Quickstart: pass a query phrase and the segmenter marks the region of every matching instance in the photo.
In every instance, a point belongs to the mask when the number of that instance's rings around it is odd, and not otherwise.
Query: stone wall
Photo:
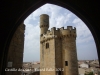
[[[55,41],[55,62],[56,68],[62,68],[62,39],[60,38],[56,38]]]
[[[55,75],[55,70],[53,71],[48,71],[51,67],[51,69],[55,69],[55,43],[53,42],[55,42],[53,38],[52,40],[48,41],[45,42],[40,44],[41,45],[40,50],[40,59],[41,57],[40,62],[40,69],[44,69],[46,71],[40,71],[40,75]],[[50,44],[49,45],[49,48],[46,49],[46,43]]]
[[[64,75],[78,75],[78,63],[76,49],[76,43],[75,38],[71,37],[67,38],[63,38],[62,43],[63,59],[63,63],[64,73],[63,71]],[[64,61],[67,61],[68,65],[64,65],[67,63]]]
[[[7,67],[6,70],[7,70],[10,69],[8,70],[14,69],[12,70],[16,69],[19,70],[17,69],[22,68],[23,61],[23,57],[24,45],[24,34],[25,26],[22,22],[21,26],[20,24],[12,38],[12,40],[10,44],[9,49],[7,61],[8,61],[7,63]],[[6,71],[6,75],[21,75],[21,71]],[[8,63],[9,62],[12,62],[12,67],[8,67]]]

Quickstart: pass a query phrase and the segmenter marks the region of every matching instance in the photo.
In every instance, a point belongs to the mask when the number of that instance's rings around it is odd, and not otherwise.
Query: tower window
[[[49,43],[46,43],[46,49],[49,48]]]
[[[57,70],[56,75],[62,75],[61,72],[62,71],[58,71]]]
[[[65,66],[68,66],[68,61],[65,61]]]

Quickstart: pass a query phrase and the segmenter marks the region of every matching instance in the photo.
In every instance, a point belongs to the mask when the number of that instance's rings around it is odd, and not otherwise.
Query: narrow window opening
[[[46,49],[49,48],[49,43],[46,43]]]
[[[58,71],[58,75],[61,75],[61,71]]]
[[[69,37],[69,35],[66,36]]]
[[[56,75],[61,75],[61,71],[57,71]]]
[[[65,66],[68,66],[68,61],[65,61]]]

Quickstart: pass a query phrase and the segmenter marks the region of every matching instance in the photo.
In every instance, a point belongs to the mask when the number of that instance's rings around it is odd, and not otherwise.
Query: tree
[[[94,75],[93,72],[88,72],[86,73],[84,74],[86,75]]]

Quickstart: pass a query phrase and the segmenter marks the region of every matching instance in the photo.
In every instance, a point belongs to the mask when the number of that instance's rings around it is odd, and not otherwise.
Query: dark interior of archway
[[[0,11],[0,21],[1,19],[0,26],[0,35],[1,33],[0,40],[0,51],[1,49],[0,53],[1,57],[0,55],[0,71],[1,75],[4,75],[5,74],[5,70],[4,72],[6,62],[7,56],[9,45],[13,35],[16,30],[18,26],[19,25],[23,22],[25,18],[29,15],[36,9],[46,3],[50,3],[58,5],[68,9],[74,13],[84,21],[87,25],[92,33],[96,43],[98,55],[99,61],[100,63],[100,35],[99,37],[100,27],[99,25],[100,23],[99,19],[100,15],[100,8],[99,8],[100,6],[98,1],[96,0],[87,1],[81,0],[82,1],[78,0],[65,0],[67,1],[59,0],[39,0],[35,1],[31,0],[19,0],[21,1],[15,0],[9,0],[11,1],[6,0],[4,1],[0,1],[0,6],[1,4]]]

